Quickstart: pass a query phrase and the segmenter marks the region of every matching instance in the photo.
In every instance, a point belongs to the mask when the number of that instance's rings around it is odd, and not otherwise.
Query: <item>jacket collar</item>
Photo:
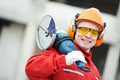
[[[85,57],[87,57],[91,58],[92,56],[92,52],[91,51],[87,52],[81,48],[76,44],[74,44],[77,50],[78,50],[82,51]]]

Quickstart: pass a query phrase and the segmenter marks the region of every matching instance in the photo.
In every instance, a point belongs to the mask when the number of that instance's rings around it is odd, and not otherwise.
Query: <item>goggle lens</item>
[[[90,31],[90,36],[93,37],[97,37],[99,35],[99,31],[89,28],[81,27],[77,27],[79,33],[80,33],[84,35],[87,35]]]

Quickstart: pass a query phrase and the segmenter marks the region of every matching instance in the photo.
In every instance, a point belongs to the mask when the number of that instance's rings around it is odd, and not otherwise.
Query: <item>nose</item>
[[[85,37],[90,38],[91,36],[89,31],[85,36]]]

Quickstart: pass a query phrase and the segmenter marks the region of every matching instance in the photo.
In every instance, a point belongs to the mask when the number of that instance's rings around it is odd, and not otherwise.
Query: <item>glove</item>
[[[79,61],[86,63],[87,63],[84,57],[82,52],[80,51],[73,51],[69,53],[65,56],[66,61],[66,65],[71,65],[76,62]]]

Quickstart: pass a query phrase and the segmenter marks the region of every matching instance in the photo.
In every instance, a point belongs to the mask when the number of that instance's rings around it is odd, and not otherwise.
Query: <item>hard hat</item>
[[[76,22],[80,21],[78,22],[85,21],[90,21],[98,25],[101,31],[102,30],[103,31],[104,30],[104,26],[105,26],[103,21],[102,16],[100,12],[97,8],[92,8],[94,7],[90,8],[89,8],[85,10],[79,14],[79,12],[76,16],[75,21]]]
[[[101,29],[101,33],[102,33],[106,25],[103,21],[102,16],[100,12],[97,8],[92,8],[94,7],[90,8],[89,8],[85,10],[79,14],[79,12],[75,17],[74,22],[75,24],[71,26],[68,27],[68,35],[73,39],[74,39],[76,32],[76,26],[77,28],[76,24],[77,22],[88,21],[92,22],[99,26],[100,31]],[[102,44],[103,40],[103,34],[101,34],[97,40],[95,46],[100,46]]]

